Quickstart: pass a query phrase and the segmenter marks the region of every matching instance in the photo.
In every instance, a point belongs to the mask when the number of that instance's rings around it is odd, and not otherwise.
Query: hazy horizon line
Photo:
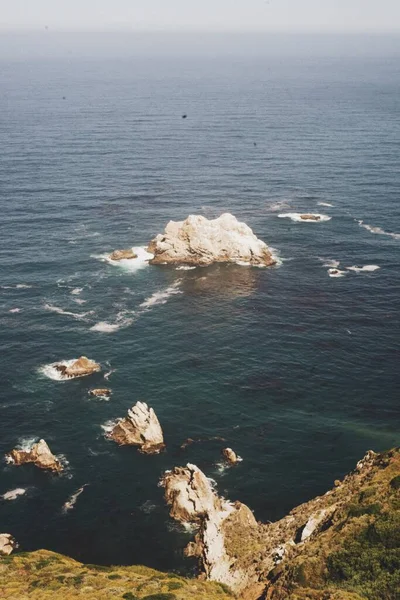
[[[257,34],[280,35],[314,35],[318,36],[333,35],[400,35],[400,27],[389,29],[342,30],[338,29],[278,29],[228,29],[224,30],[220,29],[197,29],[193,28],[177,29],[142,29],[123,26],[111,28],[81,29],[66,29],[44,25],[43,27],[37,28],[9,28],[5,27],[0,24],[0,34],[36,34],[44,32],[47,34],[56,33],[79,34],[133,33],[140,34],[169,34],[173,35],[182,34],[203,34],[224,35],[228,34],[240,35]]]

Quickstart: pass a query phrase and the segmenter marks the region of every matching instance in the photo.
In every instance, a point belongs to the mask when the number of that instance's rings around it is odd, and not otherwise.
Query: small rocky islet
[[[38,442],[33,444],[29,450],[17,449],[11,450],[6,456],[7,463],[8,462],[18,466],[31,463],[41,469],[59,473],[64,469],[60,461],[51,451],[47,443],[44,439],[40,439]]]
[[[225,213],[215,219],[208,219],[200,215],[190,215],[183,221],[177,222],[171,221],[167,224],[163,233],[157,235],[148,245],[149,263],[156,265],[168,265],[208,266],[216,263],[238,263],[253,266],[261,266],[266,267],[276,265],[276,260],[265,242],[257,238],[249,226],[237,220],[237,218],[229,213]],[[133,260],[138,257],[131,248],[124,250],[114,250],[108,257],[110,261]]]
[[[186,547],[185,554],[198,560],[200,578],[211,582],[205,583],[182,579],[181,587],[164,587],[164,574],[144,569],[139,581],[127,578],[121,598],[177,600],[189,597],[209,599],[234,597],[246,600],[320,600],[355,600],[380,598],[373,585],[387,586],[382,598],[395,599],[390,590],[396,585],[391,572],[376,575],[377,585],[371,579],[369,571],[356,554],[353,579],[340,573],[331,565],[349,564],[354,556],[346,554],[355,542],[359,544],[358,552],[362,556],[365,531],[375,531],[375,539],[382,530],[398,531],[400,526],[400,511],[398,501],[400,485],[400,453],[398,449],[378,455],[371,451],[357,464],[356,469],[323,496],[318,497],[292,510],[289,515],[274,523],[263,524],[257,522],[250,508],[238,501],[231,502],[218,495],[210,481],[196,465],[190,464],[165,472],[161,480],[171,518],[183,524],[194,526],[197,531],[193,540]],[[273,266],[276,261],[267,245],[256,237],[250,228],[228,213],[214,220],[192,215],[182,222],[169,222],[163,233],[156,236],[148,246],[151,264],[178,264],[196,266],[206,266],[216,263],[235,263],[264,267]],[[136,446],[143,454],[158,454],[165,449],[163,431],[154,410],[144,402],[137,402],[128,412],[127,416],[117,420],[106,436],[118,444]],[[6,457],[17,466],[29,463],[47,471],[59,473],[63,470],[61,462],[51,451],[45,440],[41,439],[29,449],[12,449]],[[42,561],[41,552],[9,556],[18,545],[10,533],[2,533],[0,537],[0,574],[12,582],[16,568],[22,568],[20,563]],[[52,366],[64,380],[89,376],[102,370],[100,364],[82,355],[78,360],[55,362]],[[111,261],[134,260],[138,257],[132,249],[113,251],[109,256]],[[241,460],[232,448],[222,447],[221,451],[225,464],[233,466]],[[392,533],[380,538],[380,551],[388,553],[393,545]],[[63,576],[58,581],[57,597],[62,597],[69,584],[69,576]],[[107,388],[93,388],[88,393],[96,397],[109,397],[112,391]],[[146,595],[147,581],[160,579],[156,594]],[[49,563],[71,560],[42,550]],[[32,589],[29,583],[21,591],[20,597],[40,597],[31,594]],[[105,587],[96,591],[96,599],[111,597]],[[86,576],[90,579],[90,569],[85,569],[85,574],[79,574],[79,585],[84,586]],[[320,220],[317,214],[301,214],[301,220]],[[68,571],[81,570],[80,564],[72,560]],[[202,440],[187,439],[180,449]],[[364,588],[358,582],[365,577]],[[13,598],[5,589],[5,598]],[[92,597],[88,586],[86,598]],[[366,596],[361,594],[367,584]],[[29,581],[31,566],[26,573]],[[225,443],[225,438],[215,438]]]

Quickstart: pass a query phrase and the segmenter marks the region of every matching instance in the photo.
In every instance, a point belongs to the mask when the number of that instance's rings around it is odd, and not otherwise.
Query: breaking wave
[[[322,201],[316,203],[320,206],[329,207],[333,207],[333,204],[325,202],[320,202]]]
[[[78,320],[83,320],[88,316],[94,314],[94,311],[90,311],[83,313],[76,313],[69,311],[67,311],[61,308],[48,303],[47,302],[44,306],[45,309],[49,311],[54,312],[61,315],[70,316]]]
[[[146,310],[160,304],[165,304],[171,296],[182,293],[181,289],[178,289],[181,282],[181,279],[172,285],[168,287],[163,290],[158,291],[154,293],[143,302],[138,307]]]
[[[176,270],[178,271],[185,270],[192,270],[197,268],[196,266],[183,265],[176,267],[175,271]]]
[[[331,216],[315,213],[281,213],[277,215],[280,218],[290,218],[293,222],[312,223],[325,222],[331,220]],[[312,219],[302,219],[301,216],[305,214],[311,215],[316,218],[316,220]]]
[[[155,306],[165,304],[171,296],[182,293],[182,291],[178,288],[182,280],[177,280],[174,284],[164,289],[157,291],[143,301],[139,306],[137,311],[120,311],[117,315],[114,321],[100,321],[91,327],[90,330],[95,332],[108,334],[113,333],[123,328],[129,327],[141,314],[143,314]]]
[[[153,254],[147,252],[146,247],[132,247],[132,251],[137,255],[137,258],[129,259],[124,259],[117,261],[110,259],[110,254],[92,255],[90,256],[107,263],[113,266],[119,267],[129,271],[134,272],[145,267],[149,264],[149,260],[153,259]]]
[[[103,429],[105,437],[108,438],[108,434],[111,433],[111,432],[118,423],[120,419],[115,419],[117,420],[109,420],[102,424],[101,427]]]
[[[335,268],[329,268],[328,271],[328,275],[331,277],[336,278],[343,277],[343,276],[348,274],[348,272]]]
[[[63,506],[62,511],[64,514],[73,509],[79,496],[83,493],[84,489],[90,484],[85,484],[77,490],[74,494],[72,494],[68,501],[65,502]]]
[[[338,268],[340,264],[340,261],[332,259],[322,259],[320,260],[324,261],[322,266],[334,269]]]
[[[58,381],[71,381],[69,380],[79,378],[77,377],[70,377],[60,372],[56,367],[59,365],[68,367],[75,363],[77,359],[76,359],[58,361],[54,363],[44,365],[38,368],[38,372],[43,375],[53,380]]]
[[[267,207],[270,212],[276,212],[290,208],[290,204],[285,200],[281,200],[283,201],[278,201],[274,203],[267,206]]]
[[[380,269],[381,268],[377,265],[367,265],[363,266],[356,266],[346,267],[347,270],[357,272],[357,273],[362,272],[373,272]]]
[[[91,327],[90,330],[101,333],[113,333],[123,328],[130,326],[134,321],[134,317],[128,317],[127,314],[133,314],[122,311],[118,313],[114,322],[100,321]]]
[[[151,500],[146,500],[139,508],[139,510],[146,514],[150,514],[152,512],[157,508],[156,504],[152,503]]]
[[[26,284],[25,284],[18,284],[14,285],[4,285],[0,286],[1,289],[30,289],[34,286]]]
[[[358,220],[358,222],[359,226],[374,234],[383,235],[391,237],[394,239],[400,239],[400,233],[395,233],[386,231],[380,227],[370,226],[372,225],[365,224],[363,220]]]

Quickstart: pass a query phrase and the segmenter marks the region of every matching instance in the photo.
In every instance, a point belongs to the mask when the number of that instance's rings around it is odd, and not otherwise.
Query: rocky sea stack
[[[46,470],[50,470],[54,472],[60,472],[64,469],[61,463],[51,451],[45,440],[41,439],[36,443],[32,445],[31,449],[27,451],[25,450],[13,449],[6,457],[8,460],[16,465],[21,465],[31,463],[40,468]]]
[[[206,266],[215,263],[245,263],[255,266],[269,266],[274,265],[276,261],[267,245],[256,237],[252,230],[244,223],[239,222],[233,215],[226,213],[211,221],[200,215],[191,215],[185,220],[181,222],[170,221],[167,225],[163,234],[158,234],[150,243],[147,251],[155,256],[150,262],[154,264],[183,264],[199,266]]]
[[[108,436],[120,445],[133,445],[139,447],[140,452],[147,454],[159,454],[165,447],[162,430],[157,417],[153,409],[143,402],[138,402],[128,412],[128,416],[118,421]]]

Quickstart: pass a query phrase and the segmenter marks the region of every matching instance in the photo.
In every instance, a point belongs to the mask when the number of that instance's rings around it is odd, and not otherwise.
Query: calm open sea
[[[0,501],[0,529],[14,534],[23,550],[48,548],[91,563],[140,563],[163,569],[191,568],[180,552],[190,536],[169,520],[158,480],[164,470],[191,461],[217,482],[219,493],[249,504],[259,520],[276,520],[296,505],[323,492],[352,468],[368,449],[383,450],[399,443],[399,404],[400,94],[399,60],[395,58],[239,59],[38,60],[0,63],[0,247],[0,454],[42,436],[57,455],[64,455],[69,466],[59,478],[34,468],[0,464],[0,495],[17,487],[27,491],[15,501]],[[229,210],[278,252],[282,265],[271,270],[225,265],[193,270],[148,266],[131,271],[105,263],[101,256],[113,249],[144,245],[172,219],[181,220],[191,213],[214,217]],[[101,426],[125,413],[138,400],[145,400],[155,409],[164,430],[168,452],[153,458],[106,440]],[[75,358],[83,354],[102,363],[103,373],[79,380],[58,383],[41,374],[40,367],[57,360]],[[236,468],[222,469],[219,450],[229,444],[244,460]],[[307,211],[332,217],[317,223],[301,223],[278,215]],[[339,268],[374,265],[380,268],[329,277],[329,261],[340,261]],[[114,391],[109,403],[88,396],[88,388],[107,385]],[[209,441],[179,450],[185,438],[219,437],[227,442]],[[64,514],[62,505],[86,483],[72,510]]]

